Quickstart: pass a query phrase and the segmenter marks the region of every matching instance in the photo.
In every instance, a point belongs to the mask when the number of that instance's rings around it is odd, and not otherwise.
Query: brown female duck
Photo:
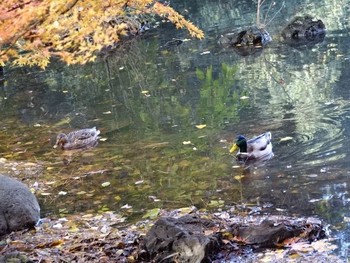
[[[98,143],[98,136],[101,132],[95,128],[97,127],[92,127],[94,128],[89,128],[73,131],[67,134],[61,133],[57,136],[56,145],[55,143],[54,148],[59,147],[64,150],[86,149],[88,148],[95,147]]]

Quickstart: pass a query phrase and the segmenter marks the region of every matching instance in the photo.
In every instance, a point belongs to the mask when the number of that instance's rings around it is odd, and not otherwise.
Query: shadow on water
[[[342,8],[347,0],[329,7],[327,3],[316,1],[290,1],[269,26],[273,41],[260,55],[242,58],[229,50],[220,50],[215,43],[226,27],[241,26],[255,19],[255,9],[245,1],[223,2],[213,4],[194,1],[179,4],[179,10],[188,13],[192,21],[207,31],[207,38],[203,41],[191,40],[172,47],[163,46],[174,38],[183,39],[187,36],[164,23],[159,29],[160,35],[152,31],[146,38],[131,44],[121,51],[106,55],[100,62],[84,66],[64,66],[55,62],[44,72],[33,69],[4,69],[4,79],[0,76],[0,106],[3,118],[0,133],[0,156],[13,165],[0,164],[1,171],[21,177],[30,184],[38,183],[38,193],[44,215],[114,210],[129,216],[130,220],[139,218],[152,208],[178,208],[194,205],[200,209],[215,209],[229,207],[233,204],[252,205],[263,209],[261,213],[280,213],[289,215],[318,216],[339,230],[340,254],[346,257],[349,238],[349,184],[349,106],[349,37],[347,31],[349,10]],[[278,32],[296,15],[304,14],[305,10],[324,20],[327,30],[325,41],[311,48],[295,49],[280,42]],[[252,137],[271,130],[275,157],[263,165],[246,169],[239,167],[227,150],[238,133]],[[101,130],[101,141],[95,149],[70,155],[52,149],[57,133],[94,126]],[[29,173],[27,165],[22,169],[18,162],[24,162],[39,165],[38,172]]]

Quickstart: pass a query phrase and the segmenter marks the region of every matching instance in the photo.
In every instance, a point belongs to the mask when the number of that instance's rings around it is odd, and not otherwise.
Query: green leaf
[[[148,210],[146,214],[141,218],[145,218],[144,219],[146,218],[153,219],[157,218],[158,214],[159,216],[160,209],[158,208],[153,208],[155,209]]]

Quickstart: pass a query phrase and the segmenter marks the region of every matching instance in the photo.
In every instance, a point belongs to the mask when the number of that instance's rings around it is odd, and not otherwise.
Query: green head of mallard
[[[236,142],[234,144],[231,148],[230,151],[230,153],[232,153],[238,149],[239,149],[241,153],[246,153],[247,151],[247,141],[245,137],[241,135],[237,136]]]

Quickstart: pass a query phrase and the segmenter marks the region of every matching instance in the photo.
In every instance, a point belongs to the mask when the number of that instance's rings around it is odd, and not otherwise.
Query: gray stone
[[[0,175],[0,236],[10,232],[24,229],[33,227],[37,223],[40,218],[40,208],[37,200],[33,193],[29,190],[27,186],[20,182],[14,179],[10,178],[6,176]]]
[[[144,240],[142,247],[145,252],[143,256],[147,261],[168,263],[172,262],[195,263],[211,262],[210,257],[217,252],[220,246],[219,236],[215,235],[205,235],[205,231],[216,227],[215,223],[209,220],[203,219],[194,215],[187,215],[177,219],[169,217],[160,218],[153,226],[147,234]]]

